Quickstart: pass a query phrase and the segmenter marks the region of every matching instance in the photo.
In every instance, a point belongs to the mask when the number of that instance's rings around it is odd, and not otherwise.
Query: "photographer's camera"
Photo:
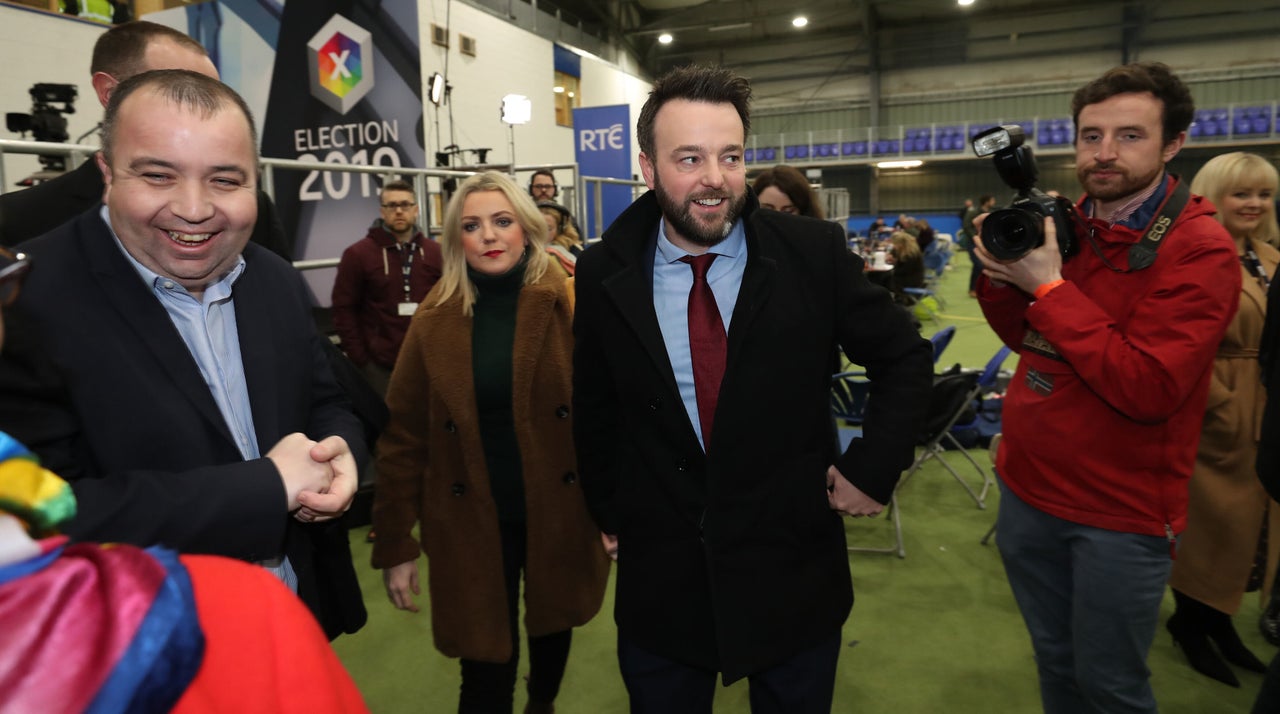
[[[1002,261],[1013,261],[1044,244],[1044,218],[1051,217],[1054,223],[1059,250],[1065,260],[1078,251],[1077,232],[1078,218],[1075,208],[1068,199],[1048,195],[1035,187],[1038,171],[1030,145],[1025,145],[1025,134],[1019,125],[1006,125],[993,128],[974,136],[972,142],[975,153],[980,157],[991,156],[998,172],[1004,182],[1018,191],[1009,207],[994,211],[986,217],[981,227],[982,244],[992,256]]]

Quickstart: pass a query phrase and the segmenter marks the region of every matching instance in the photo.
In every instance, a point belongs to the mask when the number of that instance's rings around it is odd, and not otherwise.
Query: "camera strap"
[[[1128,254],[1128,266],[1131,271],[1143,270],[1153,264],[1163,240],[1188,202],[1191,194],[1185,183],[1175,175],[1174,179],[1175,183],[1173,190],[1169,193],[1153,219],[1146,228],[1143,236],[1138,243],[1131,247]]]

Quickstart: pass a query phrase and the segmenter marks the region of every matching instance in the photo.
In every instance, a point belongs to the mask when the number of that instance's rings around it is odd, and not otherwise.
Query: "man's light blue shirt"
[[[157,274],[135,259],[124,247],[111,225],[107,206],[102,206],[101,215],[122,253],[166,311],[195,361],[244,459],[249,460],[262,457],[256,435],[241,354],[232,291],[233,285],[246,268],[241,255],[232,270],[207,287],[199,300],[174,280]],[[273,562],[263,564],[296,592],[296,575],[285,557],[278,565]]]
[[[660,221],[653,267],[653,289],[655,310],[684,407],[697,436],[705,451],[695,393],[688,324],[688,302],[693,283],[693,269],[679,259],[691,254],[674,245],[667,237],[665,219]],[[742,282],[747,258],[743,221],[739,218],[726,238],[708,250],[718,256],[712,263],[707,276],[727,334]]]

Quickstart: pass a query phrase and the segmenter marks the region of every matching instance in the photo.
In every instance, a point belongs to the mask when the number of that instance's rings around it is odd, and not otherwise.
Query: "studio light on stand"
[[[428,80],[427,91],[428,99],[435,108],[436,147],[442,147],[439,111],[442,104],[448,104],[452,88],[442,74],[434,72]],[[452,142],[454,146],[441,148],[436,153],[436,165],[442,167],[449,167],[452,163],[451,158],[456,152],[450,152],[450,148],[456,149],[456,142]],[[453,137],[452,120],[451,121],[451,142]]]
[[[429,90],[428,95],[432,104],[438,107],[443,103],[445,95],[446,83],[445,78],[440,73],[433,73],[429,80],[428,86]]]
[[[515,155],[514,126],[525,124],[531,120],[532,112],[532,102],[526,95],[510,94],[503,97],[501,111],[501,120],[509,126],[510,136],[511,165],[514,170],[516,164]]]

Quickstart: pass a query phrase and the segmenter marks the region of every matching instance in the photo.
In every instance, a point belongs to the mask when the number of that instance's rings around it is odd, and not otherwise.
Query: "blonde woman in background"
[[[549,200],[537,201],[537,206],[546,224],[548,236],[547,251],[557,259],[568,275],[573,275],[577,258],[585,249],[567,208],[560,204]]]
[[[1215,356],[1209,396],[1195,468],[1189,486],[1187,526],[1181,537],[1170,580],[1177,609],[1166,625],[1196,671],[1238,688],[1238,679],[1227,663],[1252,671],[1265,672],[1265,666],[1241,641],[1230,618],[1238,611],[1255,559],[1265,518],[1269,520],[1271,545],[1267,558],[1267,584],[1274,574],[1280,536],[1280,505],[1270,500],[1254,470],[1265,397],[1258,356],[1265,316],[1268,286],[1280,261],[1280,236],[1274,206],[1278,180],[1277,169],[1260,156],[1236,151],[1215,157],[1204,165],[1190,186],[1191,193],[1205,196],[1218,208],[1217,217],[1235,240],[1244,276],[1239,307]]]
[[[565,278],[546,251],[547,228],[532,199],[503,174],[487,172],[463,181],[447,210],[442,241],[443,275],[414,316],[390,382],[387,400],[391,418],[378,446],[379,482],[374,505],[374,567],[382,568],[388,596],[398,609],[418,612],[419,577],[416,562],[420,547],[427,554],[432,627],[437,650],[463,661],[459,712],[511,712],[519,654],[518,599],[522,572],[530,662],[527,712],[552,712],[568,656],[572,628],[590,621],[601,605],[610,562],[586,507],[577,474],[571,421],[572,313]],[[420,542],[411,535],[415,521],[420,527]]]

